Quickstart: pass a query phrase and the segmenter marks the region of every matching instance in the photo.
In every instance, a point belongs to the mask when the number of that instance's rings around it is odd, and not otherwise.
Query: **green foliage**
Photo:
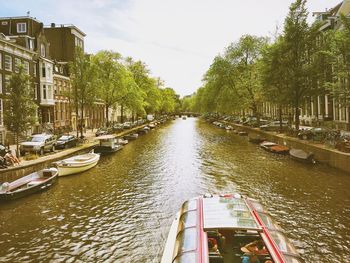
[[[35,124],[36,118],[36,114],[37,106],[33,100],[34,96],[30,78],[24,71],[22,66],[21,66],[18,73],[13,73],[9,84],[6,88],[6,94],[7,95],[3,96],[4,100],[4,123],[9,131],[14,132],[17,138],[21,134],[27,131],[31,126]],[[18,139],[17,141],[17,151],[18,149]]]
[[[77,117],[79,116],[79,112],[81,113],[80,118],[80,132],[83,136],[83,130],[84,110],[86,105],[91,105],[98,98],[96,90],[95,91],[97,76],[96,78],[97,71],[95,66],[91,63],[90,56],[84,53],[81,48],[77,47],[76,50],[75,57],[73,62],[69,64],[70,71],[71,87],[67,95],[75,111]],[[78,130],[77,135],[78,137]]]

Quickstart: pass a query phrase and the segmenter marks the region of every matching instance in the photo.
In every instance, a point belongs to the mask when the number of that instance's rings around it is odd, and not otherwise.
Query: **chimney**
[[[55,23],[51,23],[51,28],[55,28]]]

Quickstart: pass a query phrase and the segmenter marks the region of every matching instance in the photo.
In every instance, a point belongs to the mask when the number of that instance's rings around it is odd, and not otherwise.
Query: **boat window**
[[[281,252],[286,253],[298,255],[297,251],[295,249],[292,245],[281,232],[277,231],[271,231],[270,229],[269,233],[270,233],[273,240],[274,240],[278,247]]]
[[[275,223],[270,216],[264,213],[258,212],[258,214],[260,218],[263,222],[263,223],[268,229],[273,230],[277,230],[281,231],[282,230],[280,226]]]
[[[186,251],[188,251],[195,250],[197,246],[197,229],[193,227],[194,228],[186,228],[182,231],[178,233],[176,240],[176,245],[175,250],[177,255],[178,255]]]
[[[196,259],[196,253],[194,252],[186,252],[188,253],[184,253],[175,258],[173,262],[176,263],[184,263],[197,262]]]
[[[180,220],[180,225],[181,223],[180,229],[191,227],[192,227],[196,226],[197,222],[197,211],[195,210],[191,211],[188,211],[181,215]]]
[[[182,205],[182,209],[183,211],[196,210],[197,208],[197,201],[196,199],[192,199],[192,200],[187,201]]]
[[[285,255],[284,256],[285,262],[288,263],[303,263],[303,262],[299,257],[297,258],[293,256]]]

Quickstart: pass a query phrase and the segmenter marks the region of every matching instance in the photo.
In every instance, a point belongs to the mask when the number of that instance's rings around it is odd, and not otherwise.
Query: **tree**
[[[288,90],[288,83],[286,80],[286,72],[288,71],[284,57],[285,48],[285,44],[283,38],[279,37],[273,44],[267,46],[263,51],[262,57],[259,62],[259,69],[261,76],[262,89],[265,100],[274,104],[278,106],[280,126],[280,131],[282,131],[282,107],[288,105],[288,99],[287,95],[285,91]]]
[[[79,110],[81,114],[79,126],[77,129],[77,138],[79,135],[79,128],[81,136],[83,136],[84,118],[84,114],[85,106],[93,103],[96,99],[95,85],[96,77],[96,68],[92,64],[90,60],[90,56],[84,53],[81,48],[77,47],[76,50],[74,60],[73,62],[69,64],[71,83],[71,88],[67,95],[75,110],[77,121],[78,123]]]
[[[285,63],[286,81],[288,84],[286,92],[287,98],[290,98],[290,104],[294,107],[295,115],[295,124],[296,130],[299,130],[299,126],[300,122],[299,118],[301,101],[305,96],[310,94],[308,89],[310,88],[307,84],[308,71],[307,66],[309,62],[307,55],[309,41],[313,41],[309,37],[309,26],[307,22],[308,13],[305,6],[306,4],[306,0],[295,0],[297,1],[291,4],[289,13],[285,20],[283,36],[285,45],[284,53]]]
[[[33,100],[34,95],[33,90],[31,84],[30,76],[25,73],[23,66],[19,66],[19,72],[12,74],[9,85],[6,88],[6,95],[2,97],[5,99],[4,112],[4,124],[6,125],[7,129],[14,133],[16,137],[16,148],[18,153],[19,140],[18,139],[21,134],[28,130],[31,126],[35,124],[37,107]]]
[[[96,81],[98,97],[100,99],[104,102],[105,106],[106,126],[109,127],[109,110],[118,100],[122,91],[122,87],[123,79],[125,75],[125,71],[124,67],[120,61],[121,55],[118,53],[111,51],[107,51],[103,50],[105,51],[100,51],[95,55],[91,59],[93,66],[96,70]]]

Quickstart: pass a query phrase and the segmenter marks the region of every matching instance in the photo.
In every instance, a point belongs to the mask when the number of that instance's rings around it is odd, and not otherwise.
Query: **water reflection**
[[[323,166],[312,167],[297,163],[284,156],[274,156],[247,142],[247,139],[215,128],[203,122],[192,118],[185,120],[179,119],[170,124],[161,127],[131,143],[121,151],[112,156],[102,158],[97,167],[83,174],[60,179],[57,185],[47,192],[0,206],[0,261],[19,261],[36,262],[40,261],[95,262],[159,262],[171,222],[183,201],[196,195],[206,192],[227,192],[240,191],[258,199],[267,206],[272,214],[295,242],[308,262],[350,262],[349,252],[350,244],[350,221],[348,217],[350,210],[350,176]]]

